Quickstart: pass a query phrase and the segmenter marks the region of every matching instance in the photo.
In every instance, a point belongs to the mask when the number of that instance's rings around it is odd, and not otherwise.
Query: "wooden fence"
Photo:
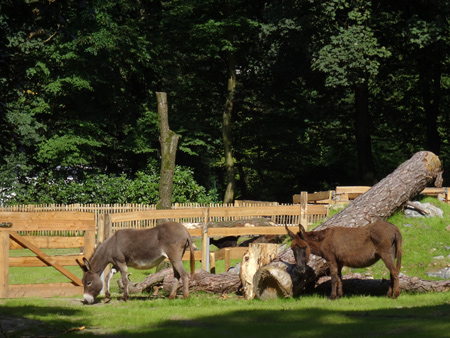
[[[81,259],[84,255],[61,255],[49,256],[41,249],[70,248],[84,248],[84,254],[88,257],[93,253],[95,245],[95,225],[93,213],[77,212],[0,212],[0,298],[12,298],[36,296],[44,297],[81,295],[83,292],[82,281],[63,266],[76,265],[75,257]],[[68,283],[53,283],[9,285],[9,267],[41,267],[52,266],[71,281]],[[16,249],[29,249],[37,256],[17,257],[10,257],[9,251]],[[30,234],[44,230],[71,234],[68,236],[29,236]]]
[[[208,208],[182,209],[140,211],[125,213],[112,214],[106,215],[103,225],[99,222],[98,236],[100,241],[110,236],[116,231],[122,228],[129,228],[131,223],[137,228],[142,228],[151,226],[159,220],[164,219],[171,220],[184,223],[189,222],[206,225],[211,222],[219,222],[233,220],[244,220],[239,227],[215,227],[201,226],[189,229],[192,236],[202,236],[202,251],[201,255],[202,264],[202,268],[208,271],[210,255],[209,248],[209,238],[218,236],[223,237],[232,235],[234,236],[276,234],[286,234],[284,224],[294,226],[296,232],[299,223],[308,224],[308,215],[304,209],[299,205],[279,206],[270,206],[238,207]],[[254,218],[266,218],[279,226],[245,226],[245,219],[252,219]],[[312,206],[316,213],[311,216],[318,218],[319,213],[325,219],[328,210],[323,206]]]
[[[293,204],[299,204],[302,200],[302,193],[307,195],[306,199],[308,204],[322,204],[330,206],[337,204],[346,204],[353,200],[370,189],[370,186],[339,186],[334,190],[310,193],[303,192],[300,194],[293,195]],[[447,187],[437,188],[432,188],[430,187],[423,190],[420,194],[427,196],[433,196],[446,203],[450,203],[449,189]]]

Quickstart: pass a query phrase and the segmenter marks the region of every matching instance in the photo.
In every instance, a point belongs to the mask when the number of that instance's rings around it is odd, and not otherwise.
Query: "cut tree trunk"
[[[335,226],[354,227],[363,226],[380,219],[385,219],[406,203],[417,196],[425,187],[434,181],[438,185],[442,185],[442,172],[440,160],[437,156],[430,152],[423,151],[415,154],[412,158],[400,165],[397,169],[351,203],[345,208],[318,227],[317,230]],[[321,258],[313,255],[308,263],[309,268],[302,274],[293,267],[295,261],[292,254],[288,254],[289,248],[288,252],[280,254],[274,261],[263,267],[261,272],[257,273],[261,280],[255,282],[255,287],[259,288],[255,292],[256,296],[262,295],[266,298],[279,295],[298,296],[302,293],[313,288],[318,279],[326,274],[329,268],[328,264]],[[272,291],[267,293],[266,289]],[[287,273],[290,278],[286,278]]]
[[[246,299],[252,299],[255,297],[254,288],[254,275],[261,267],[266,265],[274,259],[278,255],[279,247],[277,244],[266,244],[258,243],[256,244],[250,244],[249,249],[244,255],[242,261],[240,271],[240,277],[241,279],[243,292]]]

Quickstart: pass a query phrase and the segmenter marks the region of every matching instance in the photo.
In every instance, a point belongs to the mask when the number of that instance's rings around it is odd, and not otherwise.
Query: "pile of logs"
[[[327,275],[328,265],[326,261],[316,256],[311,256],[306,273],[300,274],[294,267],[295,260],[291,249],[280,250],[280,246],[276,244],[250,244],[249,251],[244,255],[239,274],[228,272],[220,274],[211,274],[202,270],[197,271],[190,285],[192,292],[198,290],[220,294],[229,293],[240,293],[248,299],[255,297],[262,299],[269,299],[279,297],[295,297],[308,292],[320,292],[329,293]],[[349,227],[359,227],[380,219],[385,219],[412,200],[426,187],[433,182],[438,186],[442,186],[442,172],[440,160],[437,156],[430,152],[423,151],[415,154],[412,158],[400,165],[397,169],[332,217],[315,229],[338,226]],[[387,290],[387,282],[367,278],[360,274],[345,275],[344,287],[346,294],[352,292],[362,294],[385,294]],[[401,274],[400,281],[400,289],[418,292],[431,292],[446,291],[450,289],[450,281],[429,281]],[[130,284],[130,293],[140,292],[162,288],[168,292],[173,278],[172,269],[164,269],[146,278],[143,282]]]

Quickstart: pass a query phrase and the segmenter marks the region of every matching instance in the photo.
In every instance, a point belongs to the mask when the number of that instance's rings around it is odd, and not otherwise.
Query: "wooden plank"
[[[323,205],[312,204],[308,205],[308,213],[307,211],[308,216],[311,215],[326,215],[328,209],[326,205]]]
[[[203,232],[202,228],[196,228],[194,229],[188,229],[189,234],[190,232],[191,237],[201,237],[203,233]]]
[[[320,191],[322,192],[318,192],[310,193],[308,195],[308,201],[316,201],[314,202],[321,200],[329,200],[331,193],[331,191]]]
[[[111,222],[124,222],[136,220],[160,219],[164,219],[166,218],[170,219],[185,218],[203,218],[203,208],[196,208],[194,209],[180,209],[160,210],[156,210],[140,211],[123,213],[111,214],[110,215]]]
[[[42,231],[46,230],[51,231],[79,231],[90,230],[95,229],[95,225],[94,214],[91,214],[92,218],[91,220],[86,220],[62,219],[58,220],[48,219],[49,220],[41,219],[34,219],[31,217],[24,219],[22,217],[18,218],[5,215],[5,212],[0,212],[0,222],[12,222],[12,229],[16,231]],[[33,214],[31,213],[15,213],[18,214]]]
[[[368,186],[337,186],[335,190],[336,194],[351,193],[362,194],[369,190],[372,187]]]
[[[210,208],[209,213],[210,218],[217,217],[234,217],[261,216],[284,215],[300,215],[300,206],[296,205],[289,206],[260,206],[256,207],[234,208]]]
[[[201,261],[202,259],[202,251],[194,251],[194,255],[195,261]],[[188,251],[186,251],[183,256],[182,259],[184,261],[190,261],[190,252]]]
[[[441,188],[427,187],[420,193],[424,195],[429,195],[436,196],[440,194],[444,194],[446,190],[446,188]]]
[[[216,251],[210,252],[215,254],[215,259],[217,260],[221,260],[226,258],[226,254],[225,253],[226,249],[228,250],[230,255],[230,259],[242,259],[243,255],[248,251],[248,247],[233,247],[229,248],[226,248],[220,249]]]
[[[9,290],[8,286],[9,282],[9,267],[8,263],[9,255],[9,231],[1,231],[0,234],[0,298],[7,298],[8,296]]]
[[[83,285],[80,279],[57,262],[34,245],[14,231],[10,231],[10,237],[12,238],[21,245],[26,247],[36,254],[40,259],[48,265],[52,266],[68,278],[77,285]]]
[[[47,267],[48,265],[36,256],[24,256],[22,257],[9,257],[9,267]],[[66,255],[50,256],[54,261],[63,266],[76,266],[77,264],[75,258],[80,260],[84,257],[83,253],[78,255]]]
[[[84,255],[90,259],[94,252],[95,248],[95,230],[90,230],[92,231],[85,231],[84,240]]]
[[[91,213],[71,211],[65,211],[63,212],[0,212],[0,222],[12,222],[13,224],[12,228],[16,231],[40,231],[44,230],[61,231],[91,230],[95,228],[95,215]]]
[[[43,297],[45,298],[57,296],[64,297],[68,297],[80,295],[83,295],[83,286],[75,286],[70,283],[46,283],[44,284],[33,284],[11,285],[9,287],[9,293],[8,298],[36,297]]]
[[[38,247],[42,249],[52,249],[79,248],[84,246],[84,241],[83,237],[76,237],[54,236],[22,236],[25,238],[31,243]],[[18,243],[14,241],[10,241],[9,248],[10,250],[19,249],[25,248]]]
[[[222,228],[208,228],[208,237],[222,236],[222,237],[226,236],[261,235],[283,235],[287,234],[286,230],[284,226],[275,227],[269,226],[265,226],[261,227],[244,227]],[[288,228],[292,231],[298,232],[298,226],[289,226]]]

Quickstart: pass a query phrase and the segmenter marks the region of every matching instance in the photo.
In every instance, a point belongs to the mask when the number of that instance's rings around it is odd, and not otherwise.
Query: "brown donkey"
[[[178,287],[180,277],[183,281],[183,294],[186,299],[189,295],[189,277],[181,261],[186,248],[190,248],[190,263],[191,275],[194,275],[195,264],[192,239],[184,225],[174,222],[167,222],[156,227],[142,230],[134,229],[124,229],[118,231],[98,246],[90,260],[84,259],[84,264],[77,262],[84,272],[82,280],[84,287],[84,297],[85,303],[92,304],[103,287],[101,275],[107,265],[111,263],[114,267],[105,279],[105,303],[110,300],[109,284],[116,268],[120,271],[124,289],[123,301],[128,299],[128,288],[127,267],[132,267],[138,269],[150,269],[161,263],[164,259],[168,258],[172,264],[174,272],[174,278],[171,292],[169,298],[175,298]]]
[[[343,295],[341,269],[345,266],[355,268],[362,268],[371,266],[381,258],[390,272],[390,285],[386,296],[396,298],[400,295],[399,280],[399,274],[401,266],[402,246],[402,237],[398,227],[388,222],[380,220],[362,227],[353,228],[339,227],[328,228],[323,230],[306,232],[302,225],[299,226],[300,230],[296,235],[286,227],[288,234],[293,240],[291,245],[296,261],[296,266],[300,271],[304,271],[309,258],[310,253],[324,258],[330,265],[331,281],[332,289],[329,299],[334,299]],[[394,263],[397,257],[397,264]]]

